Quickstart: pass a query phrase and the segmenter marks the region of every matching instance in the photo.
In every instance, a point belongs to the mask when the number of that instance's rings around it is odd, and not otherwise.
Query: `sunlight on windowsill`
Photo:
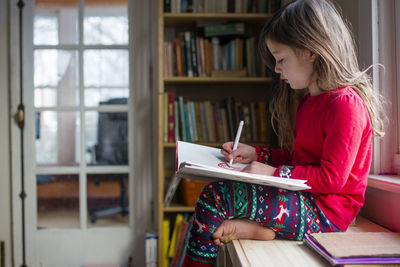
[[[398,175],[380,175],[370,174],[369,176],[368,183],[368,187],[370,187],[386,191],[400,194],[400,176]]]

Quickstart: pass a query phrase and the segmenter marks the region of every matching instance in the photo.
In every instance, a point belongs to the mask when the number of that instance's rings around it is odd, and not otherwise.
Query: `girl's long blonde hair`
[[[360,71],[357,59],[354,40],[350,30],[333,4],[328,0],[298,0],[288,4],[279,10],[267,23],[260,34],[259,43],[260,54],[264,62],[270,69],[274,71],[275,61],[266,44],[267,39],[281,43],[291,47],[296,50],[306,49],[317,55],[314,65],[314,70],[317,75],[317,86],[324,91],[329,91],[344,86],[351,86],[362,98],[368,110],[372,124],[374,135],[384,136],[383,121],[383,100],[381,95],[373,88],[371,79],[366,70]],[[291,147],[293,143],[293,129],[289,112],[289,105],[293,104],[293,96],[297,97],[285,83],[279,82],[278,89],[271,103],[270,108],[274,130],[278,133],[281,145]],[[274,121],[278,122],[277,128]]]

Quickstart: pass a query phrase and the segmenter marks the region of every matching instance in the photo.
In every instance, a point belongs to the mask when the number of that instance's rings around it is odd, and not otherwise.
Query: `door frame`
[[[158,46],[153,41],[154,32],[152,30],[156,21],[152,15],[155,1],[144,1],[128,0],[128,11],[130,35],[130,72],[131,88],[130,95],[133,107],[129,112],[130,124],[134,126],[129,129],[131,139],[129,145],[130,152],[129,162],[132,169],[132,179],[129,188],[131,195],[129,206],[131,211],[132,242],[128,254],[135,254],[135,263],[145,265],[145,237],[147,232],[154,232],[156,226],[154,216],[154,189],[156,173],[154,166],[157,166],[154,155],[157,145],[153,136],[154,129],[153,120],[154,116],[153,107],[156,91],[152,81],[153,57],[153,46]],[[11,121],[10,126],[11,152],[10,152],[12,207],[13,257],[14,266],[20,266],[22,262],[22,245],[21,200],[18,196],[21,192],[21,165],[20,158],[21,144],[19,139],[20,131],[15,122]],[[10,35],[9,44],[10,49],[9,54],[10,81],[9,85],[11,117],[16,111],[19,101],[19,67],[18,8],[14,0],[6,0],[9,4],[9,31]],[[34,256],[29,254],[29,246],[32,242],[27,230],[26,242],[27,260],[28,266]],[[28,23],[30,14],[26,14],[26,9],[24,9],[24,24]],[[26,73],[25,68],[23,80],[24,84],[29,84]],[[26,186],[35,186],[33,181],[25,180]],[[31,36],[24,34],[24,47]],[[24,203],[28,203],[35,197],[28,195]],[[25,145],[25,153],[32,156],[32,151],[26,151]],[[31,1],[25,0],[25,6]],[[30,170],[25,167],[26,174]],[[24,54],[24,59],[30,56]],[[27,140],[27,133],[24,138]]]

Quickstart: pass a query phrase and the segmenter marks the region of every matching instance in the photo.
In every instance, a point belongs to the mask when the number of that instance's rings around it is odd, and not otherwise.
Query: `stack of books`
[[[383,266],[387,265],[394,266],[400,266],[400,233],[390,232],[368,232],[346,233],[341,232],[339,233],[322,233],[306,234],[303,243],[326,260],[332,265],[351,266],[355,265],[376,266]]]

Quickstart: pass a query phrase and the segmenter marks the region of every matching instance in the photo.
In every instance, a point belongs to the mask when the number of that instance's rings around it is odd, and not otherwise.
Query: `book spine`
[[[227,136],[226,136],[224,131],[222,115],[221,111],[221,107],[220,103],[217,102],[216,105],[217,123],[219,135],[219,141],[222,142],[226,141],[227,140]]]
[[[243,53],[244,49],[244,44],[243,46],[244,40],[239,38],[237,39],[238,49],[238,69],[243,69],[244,65],[244,57]]]
[[[190,127],[191,125],[191,120],[189,116],[189,108],[187,102],[189,101],[185,100],[183,106],[184,104],[184,113],[185,121],[186,137],[188,142],[192,142],[193,132],[192,128]]]
[[[186,57],[187,63],[186,61],[187,71],[187,75],[188,77],[192,77],[194,76],[193,69],[192,57],[191,46],[191,33],[189,32],[185,32],[185,43],[186,53]]]
[[[197,51],[196,38],[194,32],[190,32],[191,50],[192,62],[193,76],[195,77],[199,76],[198,72],[198,68]]]
[[[227,70],[227,47],[225,46],[221,46],[219,47],[220,55],[220,68],[223,70]]]
[[[171,12],[171,0],[164,0],[164,9],[163,9],[165,13],[167,13]]]
[[[181,222],[179,232],[179,239],[177,242],[177,244],[174,255],[172,262],[171,260],[172,266],[178,266],[178,263],[181,252],[183,248],[185,234],[187,230],[188,226],[188,223],[187,218],[183,218]]]
[[[168,266],[169,259],[168,256],[168,246],[170,238],[169,237],[170,223],[170,219],[168,218],[164,218],[163,221],[163,227],[162,231],[163,235],[162,244],[162,251],[163,259],[162,266]]]
[[[198,135],[198,141],[200,142],[204,142],[203,138],[203,134],[201,126],[200,117],[200,110],[199,103],[197,100],[194,104],[195,106],[196,122],[197,129]]]
[[[163,59],[164,59],[163,72],[164,77],[168,77],[169,76],[168,69],[168,64],[169,66],[168,60],[169,62],[168,53],[168,42],[164,42],[163,45],[163,50],[164,54]]]
[[[183,219],[183,214],[179,213],[176,216],[175,222],[172,235],[171,240],[168,251],[168,258],[173,258],[177,242],[178,235],[179,233],[179,229],[181,222]]]
[[[173,44],[172,42],[168,42],[167,46],[168,62],[168,76],[173,76],[174,72],[174,68],[173,51]]]
[[[173,76],[178,76],[178,72],[177,59],[177,50],[176,43],[174,40],[172,43],[171,41],[172,57],[171,55],[172,59],[171,61],[172,61]]]
[[[171,0],[171,12],[173,13],[177,13],[178,9],[178,1],[180,0]]]
[[[205,39],[201,37],[200,38],[200,51],[201,69],[201,76],[204,77],[206,76],[206,56]]]
[[[200,102],[199,105],[200,114],[200,118],[201,130],[203,138],[203,142],[209,142],[207,126],[206,120],[205,109],[204,102]]]
[[[181,96],[179,96],[178,101],[179,101],[179,105],[180,121],[181,130],[182,135],[181,135],[183,140],[188,142],[186,130],[185,115],[183,97]]]
[[[227,112],[225,107],[220,107],[221,114],[222,126],[222,127],[224,138],[225,141],[230,140],[229,135],[228,125],[227,118]]]
[[[220,70],[220,63],[219,65],[220,59],[220,51],[219,42],[219,38],[215,37],[213,37],[212,40],[212,46],[213,64],[213,70]]]
[[[234,111],[234,100],[232,97],[228,97],[226,100],[226,104],[228,120],[229,136],[230,140],[233,140],[235,137],[235,131],[236,127]]]
[[[242,13],[242,0],[235,0],[235,13]]]
[[[194,101],[190,101],[188,104],[190,105],[191,115],[192,124],[193,132],[193,142],[197,142],[199,141],[198,134],[196,118],[196,112],[195,108]]]
[[[250,116],[249,107],[247,104],[243,104],[242,108],[243,112],[243,119],[246,127],[244,127],[243,132],[242,134],[244,138],[243,139],[247,141],[248,141],[252,140],[251,131],[251,123]]]
[[[236,130],[238,126],[240,121],[243,120],[242,104],[240,102],[236,102],[235,100],[234,106],[234,110],[235,120],[237,124],[236,123],[235,128]]]
[[[202,39],[198,36],[195,37],[196,44],[196,48],[197,64],[197,73],[199,77],[203,76],[202,73],[202,65],[201,52],[200,39]]]
[[[175,97],[173,92],[168,92],[168,142],[174,142],[175,140],[174,135],[175,137],[175,128],[174,123],[175,119],[174,110],[174,99]]]
[[[188,226],[185,233],[184,238],[184,242],[182,248],[182,250],[180,254],[178,262],[176,266],[182,266],[183,261],[184,257],[186,254],[187,247],[188,245],[189,237],[191,226],[193,222],[193,217],[191,217],[188,221]]]
[[[227,12],[230,13],[234,13],[235,11],[235,0],[227,0]]]
[[[177,100],[175,100],[174,103],[174,114],[175,136],[175,140],[182,140],[180,136],[179,121],[179,105]]]
[[[213,60],[214,62],[213,55],[213,47],[211,43],[208,39],[205,39],[205,43],[206,59],[206,76],[210,77],[213,67]]]
[[[233,46],[234,45],[232,41],[231,41],[226,45],[227,55],[227,69],[231,70],[231,69],[235,68],[232,66],[234,65],[232,61],[234,61],[234,57],[233,52],[234,51]]]
[[[168,94],[166,91],[163,95],[163,110],[164,110],[163,114],[164,118],[163,129],[163,140],[164,142],[168,142]]]
[[[193,4],[193,0],[187,0],[187,8],[186,12],[192,13],[194,8]]]
[[[177,76],[183,76],[182,59],[182,51],[181,40],[180,38],[176,38],[175,42],[176,44],[176,53],[177,71]]]
[[[180,0],[181,2],[181,13],[183,13],[188,12],[189,0]]]
[[[252,140],[255,141],[259,141],[257,125],[257,120],[255,104],[256,103],[252,102],[250,104],[250,112],[251,122],[252,136]]]
[[[267,128],[267,124],[266,111],[267,113],[266,103],[261,101],[259,103],[258,101],[259,115],[259,122],[260,120],[259,127],[260,125],[259,135],[260,141],[265,142],[266,142],[268,138]]]
[[[188,76],[187,69],[186,51],[186,48],[185,35],[182,31],[179,35],[181,40],[180,45],[181,43],[181,48],[182,66],[182,72],[183,76]]]
[[[210,142],[216,142],[216,137],[214,127],[214,122],[213,111],[212,106],[210,101],[205,101],[204,104],[205,104],[205,108],[206,120],[208,136]]]
[[[206,25],[204,28],[204,36],[207,37],[221,36],[232,35],[241,35],[245,33],[245,24],[241,22],[237,22],[239,23],[230,23],[214,25]]]
[[[212,105],[212,110],[213,114],[212,112],[213,118],[213,126],[216,138],[216,141],[219,142],[221,141],[220,135],[219,128],[218,118],[216,105],[214,105],[216,104]]]

